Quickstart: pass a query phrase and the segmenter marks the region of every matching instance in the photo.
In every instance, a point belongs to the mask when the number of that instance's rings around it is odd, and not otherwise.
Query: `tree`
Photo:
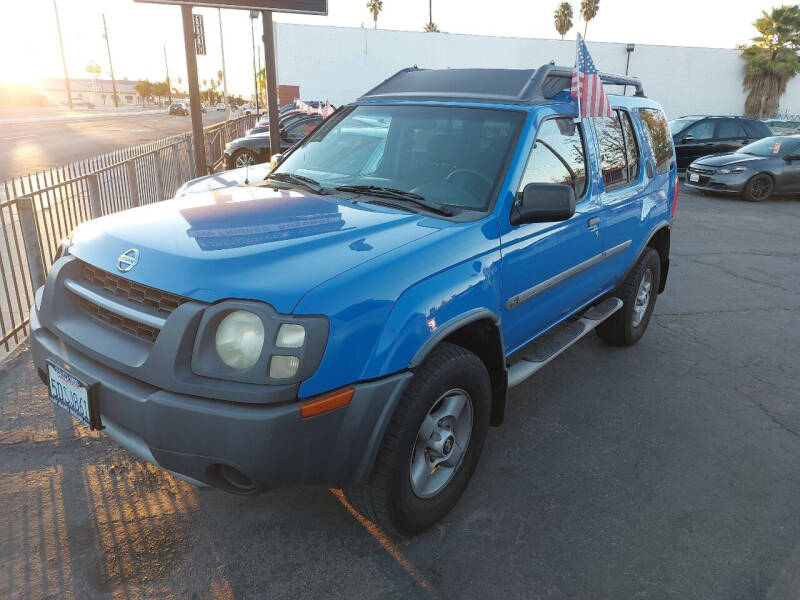
[[[150,98],[153,94],[153,84],[146,79],[142,80],[138,80],[134,86],[134,89],[144,101]]]
[[[382,10],[383,6],[383,0],[369,0],[366,5],[372,15],[374,22],[374,28],[377,29],[377,22],[379,14]]]
[[[429,19],[428,23],[424,27],[424,32],[439,32],[437,25],[433,22],[432,17],[432,0],[429,0]]]
[[[581,6],[580,13],[585,22],[584,37],[586,37],[586,33],[589,21],[595,18],[599,10],[599,0],[581,0]]]
[[[561,36],[562,41],[566,33],[572,28],[573,24],[572,20],[573,14],[572,5],[568,2],[562,2],[558,7],[554,13],[554,17],[555,27],[557,31]]]
[[[745,103],[745,115],[756,118],[774,115],[778,110],[781,97],[785,91],[788,83],[800,70],[800,59],[797,53],[800,48],[800,7],[796,5],[786,5],[772,9],[771,13],[762,10],[763,16],[753,23],[760,35],[753,39],[754,43],[748,47],[742,48],[742,56],[747,62],[743,87],[748,93]]]

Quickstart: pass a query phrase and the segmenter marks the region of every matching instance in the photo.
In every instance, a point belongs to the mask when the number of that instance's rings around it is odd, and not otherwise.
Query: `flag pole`
[[[576,93],[578,105],[578,113],[576,118],[575,118],[574,122],[579,124],[582,122],[581,111],[581,88],[580,90],[581,81],[580,76],[578,76],[576,86]],[[579,32],[576,32],[576,49],[575,64],[574,68],[577,74],[581,72],[578,69],[578,63],[579,47],[581,36]]]

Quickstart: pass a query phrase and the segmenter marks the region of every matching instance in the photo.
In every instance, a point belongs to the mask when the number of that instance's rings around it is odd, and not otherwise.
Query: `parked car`
[[[218,102],[215,106],[215,110],[218,111],[224,111],[226,110],[226,106],[225,103],[221,102]]]
[[[669,122],[672,135],[679,169],[685,169],[693,161],[701,156],[734,151],[751,142],[772,135],[770,130],[762,121],[740,117],[696,116],[686,116]]]
[[[231,169],[269,161],[272,154],[270,140],[270,133],[268,129],[267,131],[239,138],[227,144],[224,150],[224,157],[226,168]],[[281,129],[281,153],[301,140],[323,120],[320,115],[310,115],[305,118],[291,124]]]
[[[792,136],[771,136],[745,146],[735,152],[704,157],[691,163],[686,172],[686,185],[704,191],[739,194],[749,201],[761,201],[769,199],[774,193],[800,193],[800,135]]]
[[[173,102],[169,107],[169,115],[178,115],[185,116],[189,115],[189,107],[187,103],[181,102]]]
[[[769,119],[764,121],[774,135],[791,135],[800,133],[800,121],[794,121],[774,119]]]
[[[602,75],[608,85],[636,86],[637,96],[609,96],[614,118],[576,120],[576,103],[569,98],[571,68],[546,65],[537,70],[473,69],[403,70],[334,115],[282,157],[266,181],[139,207],[82,224],[61,248],[30,312],[32,357],[54,403],[147,460],[187,480],[239,494],[254,494],[277,486],[309,483],[339,486],[356,509],[386,530],[410,535],[436,523],[456,504],[476,468],[489,428],[503,422],[507,393],[592,330],[610,345],[631,346],[643,336],[668,273],[670,237],[678,190],[673,148],[662,109],[632,77]],[[486,506],[505,501],[499,492]]]
[[[308,114],[305,110],[293,109],[283,113],[279,113],[279,119],[282,120],[290,116],[308,116],[309,112]],[[269,126],[269,115],[264,113],[259,119],[256,126]]]
[[[279,123],[282,129],[289,127],[295,123],[306,120],[310,118],[315,118],[319,115],[310,115],[304,112],[282,114],[279,119]],[[252,135],[258,133],[268,132],[270,129],[268,119],[261,119],[256,126],[250,129],[247,133],[247,135]]]

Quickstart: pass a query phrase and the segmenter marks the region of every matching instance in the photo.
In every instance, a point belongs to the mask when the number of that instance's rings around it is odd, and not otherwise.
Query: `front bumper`
[[[713,192],[737,194],[742,193],[748,180],[754,173],[748,170],[742,173],[737,173],[721,174],[717,172],[695,172],[698,176],[698,181],[694,182],[690,180],[690,175],[694,172],[691,166],[686,170],[685,183],[688,187],[699,190]]]
[[[354,385],[355,392],[349,405],[315,417],[301,418],[298,401],[270,404],[238,403],[170,392],[153,386],[107,366],[64,343],[41,324],[35,305],[31,310],[31,346],[34,363],[41,373],[47,372],[46,361],[50,360],[66,368],[86,383],[93,383],[105,432],[118,443],[139,456],[195,484],[212,486],[234,493],[256,493],[279,486],[298,484],[346,485],[363,481],[370,473],[387,424],[411,376],[409,372]],[[231,468],[245,477],[230,479]]]

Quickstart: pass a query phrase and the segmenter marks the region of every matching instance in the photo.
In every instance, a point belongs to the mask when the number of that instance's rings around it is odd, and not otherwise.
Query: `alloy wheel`
[[[749,189],[749,194],[751,198],[758,201],[766,199],[771,195],[773,188],[773,183],[771,178],[767,175],[757,175],[751,179],[748,185]]]
[[[420,426],[412,452],[410,464],[410,480],[413,492],[417,497],[425,499],[435,496],[449,484],[460,466],[468,448],[473,426],[473,402],[465,390],[456,388],[445,392],[433,405]]]
[[[242,152],[236,156],[235,165],[237,168],[241,167],[252,166],[256,164],[254,158],[251,153],[247,152]]]
[[[634,304],[633,311],[632,325],[634,328],[639,326],[644,319],[649,305],[652,287],[652,273],[650,269],[646,269],[643,275],[638,288]]]

